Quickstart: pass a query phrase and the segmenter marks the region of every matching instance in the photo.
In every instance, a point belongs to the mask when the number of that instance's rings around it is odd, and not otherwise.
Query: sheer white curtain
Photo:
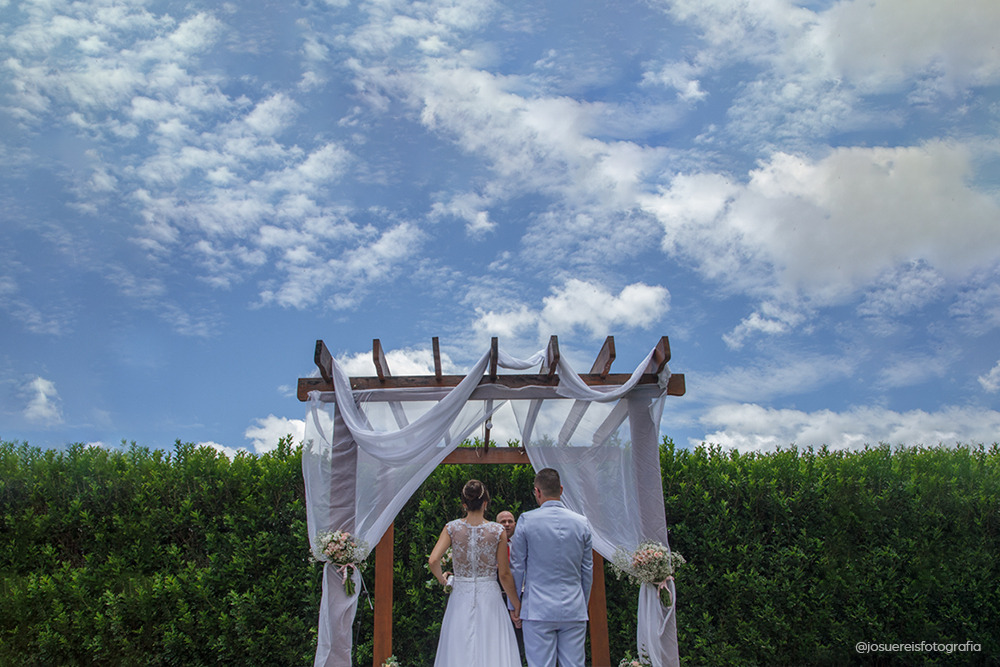
[[[334,395],[310,395],[302,460],[306,493],[309,536],[332,530],[347,530],[373,548],[413,493],[442,460],[503,404],[498,400],[470,400],[490,361],[487,352],[455,389],[418,389],[353,392],[340,365],[333,362]],[[643,539],[667,541],[658,460],[658,421],[662,410],[661,391],[632,390],[650,362],[652,351],[625,386],[611,390],[587,387],[564,359],[559,362],[560,383],[556,394],[573,400],[515,400],[532,425],[562,416],[561,428],[570,443],[588,437],[593,444],[583,459],[563,460],[566,452],[533,440],[533,426],[522,425],[522,437],[534,468],[555,467],[563,477],[568,506],[588,516],[595,530],[595,549],[609,559],[616,546],[634,547]],[[329,564],[325,565],[315,667],[350,666],[352,645],[351,629],[357,606],[357,594],[346,596],[340,574]],[[640,644],[659,665],[677,664],[658,656],[676,653],[676,635],[671,616],[660,622],[640,603]],[[544,349],[526,360],[516,359],[501,351],[498,362],[501,368],[522,370],[541,364],[546,354]],[[621,427],[626,421],[631,432],[627,438],[635,447],[621,446]],[[605,408],[597,427],[589,426],[600,411],[587,409],[596,402]],[[588,496],[590,489],[601,489],[601,496]],[[314,543],[314,557],[325,560]]]
[[[611,560],[617,548],[634,549],[643,541],[652,540],[668,545],[659,458],[659,427],[669,370],[664,368],[658,387],[635,386],[642,373],[651,370],[652,352],[636,369],[628,383],[613,391],[586,386],[573,369],[561,360],[558,368],[560,394],[576,400],[551,400],[521,401],[513,403],[521,433],[522,443],[535,470],[550,467],[559,471],[564,489],[563,500],[569,508],[588,517],[594,533],[594,549],[607,559]],[[639,651],[648,655],[654,667],[679,665],[674,608],[664,609],[654,586],[644,585],[640,588],[637,618],[637,643]]]
[[[315,544],[315,535],[332,530],[345,530],[374,548],[407,500],[439,463],[489,416],[484,402],[467,400],[484,373],[489,357],[486,353],[455,390],[394,390],[392,396],[401,399],[390,403],[378,400],[377,392],[351,392],[348,378],[338,363],[333,362],[334,402],[325,402],[318,392],[310,396],[302,459],[306,493],[308,531],[313,540],[313,555],[320,560],[326,560]],[[329,563],[325,564],[315,667],[351,666],[352,630],[360,586],[355,586],[354,596],[347,596],[340,576]]]

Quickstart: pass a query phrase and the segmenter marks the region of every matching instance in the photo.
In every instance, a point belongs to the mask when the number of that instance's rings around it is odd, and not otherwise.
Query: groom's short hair
[[[551,498],[558,498],[561,494],[562,490],[559,472],[552,468],[544,468],[537,473],[534,480],[534,486],[545,496]]]

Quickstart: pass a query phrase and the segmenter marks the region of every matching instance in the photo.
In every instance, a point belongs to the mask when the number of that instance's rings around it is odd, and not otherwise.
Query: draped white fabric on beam
[[[353,391],[340,365],[333,361],[334,394],[310,394],[303,454],[309,536],[332,530],[347,530],[373,548],[403,506],[439,463],[504,403],[495,399],[471,400],[490,361],[486,353],[456,388]],[[588,387],[563,357],[558,362],[560,381],[551,399],[512,400],[526,451],[535,470],[550,466],[561,472],[567,505],[588,517],[594,530],[594,549],[610,560],[618,546],[632,549],[644,540],[667,541],[659,461],[659,422],[668,372],[664,371],[659,387],[636,386],[642,374],[650,370],[652,351],[622,387]],[[349,598],[344,591],[341,575],[329,563],[325,566],[315,667],[351,666],[351,628],[357,605],[357,593]],[[639,648],[650,656],[653,666],[678,665],[676,631],[672,612],[640,595],[637,637]],[[525,370],[546,361],[546,349],[526,359],[518,359],[499,351],[498,366],[512,370]],[[314,557],[325,560],[314,543]],[[506,396],[516,397],[519,391],[507,391]]]

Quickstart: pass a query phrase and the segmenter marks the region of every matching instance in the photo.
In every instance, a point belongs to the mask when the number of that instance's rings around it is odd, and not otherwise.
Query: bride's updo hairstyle
[[[488,503],[490,499],[490,495],[481,481],[474,479],[467,481],[461,492],[462,501],[469,511],[476,511],[482,508],[484,504]]]

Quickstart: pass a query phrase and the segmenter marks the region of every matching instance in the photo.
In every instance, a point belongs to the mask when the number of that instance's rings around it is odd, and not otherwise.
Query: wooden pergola
[[[380,667],[392,653],[393,563],[394,555],[394,524],[390,524],[375,550],[373,667]],[[527,398],[561,398],[552,390],[559,385],[559,376],[556,372],[559,356],[557,336],[551,336],[547,349],[546,360],[536,374],[498,374],[498,338],[492,337],[488,373],[484,375],[470,400],[477,400],[477,392],[487,394],[490,387],[517,389],[538,388],[538,392],[523,396]],[[432,339],[434,375],[408,376],[392,376],[380,340],[374,338],[372,352],[376,375],[349,378],[352,390],[456,387],[466,376],[443,374],[438,337]],[[589,603],[589,629],[593,667],[611,667],[604,574],[604,558],[595,551],[592,588]],[[491,447],[489,428],[485,428],[482,447],[456,449],[443,460],[441,464],[529,464],[524,447]],[[314,360],[321,377],[298,378],[297,398],[305,403],[311,391],[334,392],[332,364],[333,358],[323,340],[316,340]],[[589,373],[579,376],[587,385],[613,387],[625,384],[632,374],[614,374],[609,371],[616,355],[613,336],[608,335]],[[656,385],[661,372],[671,357],[668,336],[662,336],[655,346],[651,369],[640,378],[639,385]],[[671,374],[666,394],[681,397],[686,391],[684,374]],[[397,397],[382,399],[395,402]]]

